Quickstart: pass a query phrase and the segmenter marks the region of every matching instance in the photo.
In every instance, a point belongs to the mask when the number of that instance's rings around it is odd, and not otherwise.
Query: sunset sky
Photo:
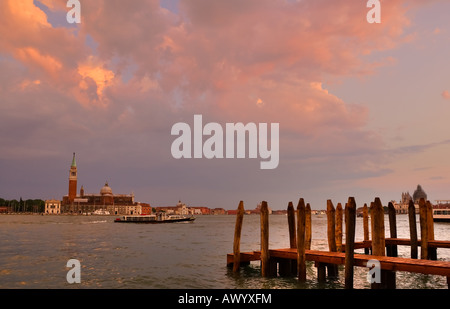
[[[301,196],[315,209],[326,209],[326,199],[344,203],[353,195],[359,207],[379,196],[385,205],[391,200],[400,200],[402,192],[413,192],[420,183],[431,200],[450,198],[450,0],[381,0],[381,24],[369,24],[366,19],[366,0],[153,0],[81,0],[81,24],[68,24],[66,0],[0,0],[0,197],[7,199],[61,199],[67,192],[72,153],[76,152],[78,171],[78,191],[82,184],[86,193],[98,193],[107,180],[114,193],[134,193],[137,201],[148,202],[153,206],[174,205],[180,200],[190,205],[235,209],[241,199],[248,210],[264,199],[272,209],[285,209],[289,201],[296,203]],[[204,123],[279,123],[279,166],[271,170],[260,170],[260,159],[173,159],[171,127],[179,121],[193,126],[194,114],[202,114]]]

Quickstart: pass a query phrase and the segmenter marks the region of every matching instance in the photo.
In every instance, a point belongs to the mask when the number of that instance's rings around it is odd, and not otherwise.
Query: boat
[[[160,214],[142,215],[123,215],[122,217],[114,219],[114,222],[119,223],[143,223],[152,224],[165,223],[188,222],[193,222],[195,219],[195,217],[188,217],[177,215],[167,215],[164,213],[158,213]]]
[[[436,222],[450,222],[450,207],[446,206],[434,206],[433,209],[433,221]]]

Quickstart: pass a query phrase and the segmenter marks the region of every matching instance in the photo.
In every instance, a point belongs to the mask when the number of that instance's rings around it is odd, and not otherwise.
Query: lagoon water
[[[285,278],[264,278],[260,276],[259,262],[253,262],[240,270],[240,274],[234,274],[226,266],[226,254],[232,252],[235,220],[235,216],[198,216],[194,223],[154,224],[114,224],[115,216],[78,216],[0,215],[0,289],[32,288],[57,289],[64,288],[145,289],[295,289],[299,288],[340,289],[344,287],[344,270],[341,266],[339,277],[321,284],[317,282],[316,269],[311,261],[307,263],[307,284],[299,284],[295,277]],[[397,272],[397,289],[448,288],[445,277]],[[269,220],[270,248],[285,248],[289,246],[287,219],[286,215],[270,215]],[[244,216],[241,240],[241,252],[259,250],[259,215]],[[326,217],[312,215],[312,249],[327,250]],[[70,268],[65,266],[69,259],[79,259],[81,266],[81,283],[69,284],[65,278]],[[355,267],[354,287],[361,289],[371,288],[366,279],[368,269]],[[408,215],[397,215],[398,238],[409,238]],[[435,223],[435,240],[448,240],[450,235],[450,223]],[[450,261],[450,249],[438,249],[438,259]],[[357,218],[356,241],[362,240],[362,218]],[[399,256],[409,257],[410,247],[399,246]],[[388,219],[386,215],[385,222],[388,237]]]

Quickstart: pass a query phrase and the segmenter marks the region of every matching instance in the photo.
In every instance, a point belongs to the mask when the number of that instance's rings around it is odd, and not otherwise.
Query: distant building
[[[69,172],[69,188],[68,195],[63,196],[61,207],[61,213],[86,214],[91,213],[97,210],[105,210],[114,215],[121,214],[142,214],[142,206],[134,201],[134,194],[113,194],[112,190],[107,181],[98,194],[86,194],[83,185],[80,189],[79,195],[77,195],[77,166],[74,152],[72,163]]]
[[[413,199],[414,203],[418,204],[420,199],[423,198],[427,201],[427,195],[423,189],[422,188],[420,184],[419,184],[413,194]]]
[[[150,204],[146,203],[138,203],[141,207],[141,214],[143,215],[147,215],[152,214],[152,206],[151,208]]]
[[[213,208],[215,209],[211,209],[210,212],[211,215],[225,215],[227,213],[225,209],[223,208]]]
[[[400,202],[398,203],[394,201],[391,201],[393,204],[397,214],[407,214],[408,212],[409,205],[410,201],[414,201],[415,211],[417,213],[419,213],[419,200],[423,197],[426,201],[427,199],[427,195],[423,189],[420,184],[419,184],[414,192],[412,198],[409,192],[402,192],[402,194]]]
[[[261,209],[262,203],[258,203],[255,209],[251,210],[246,210],[245,213],[248,214],[259,214],[261,213]],[[268,214],[272,214],[272,210],[269,206],[268,209]]]
[[[51,200],[46,200],[45,202],[45,206],[44,213],[47,214],[60,214],[61,212],[61,202],[62,201],[53,199]]]
[[[157,213],[158,212],[164,212],[168,214],[185,215],[207,215],[211,214],[211,210],[207,207],[199,206],[188,206],[180,201],[175,205],[177,206],[160,206],[155,208]]]

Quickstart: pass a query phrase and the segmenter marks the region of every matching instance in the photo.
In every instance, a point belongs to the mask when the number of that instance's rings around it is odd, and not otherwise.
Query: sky
[[[393,0],[381,1],[381,23],[369,23],[366,17],[369,10],[365,0],[191,0],[81,1],[81,23],[68,23],[66,16],[71,9],[65,0],[0,0],[0,197],[7,199],[61,199],[68,191],[69,168],[75,151],[78,173],[78,191],[82,184],[86,193],[98,193],[106,181],[116,194],[135,194],[136,200],[156,206],[174,205],[180,200],[190,206],[236,209],[241,199],[246,209],[252,209],[264,199],[272,209],[285,209],[291,200],[296,204],[301,197],[315,209],[325,209],[327,199],[344,204],[351,195],[359,207],[379,196],[384,205],[393,200],[399,201],[403,191],[413,193],[419,183],[426,192],[429,200],[450,199],[450,36],[450,1]],[[225,128],[227,123],[279,124],[279,165],[273,169],[260,169],[261,158],[174,158],[170,148],[177,137],[171,134],[172,126],[182,121],[194,129],[194,115],[202,115],[203,124],[216,123]]]

